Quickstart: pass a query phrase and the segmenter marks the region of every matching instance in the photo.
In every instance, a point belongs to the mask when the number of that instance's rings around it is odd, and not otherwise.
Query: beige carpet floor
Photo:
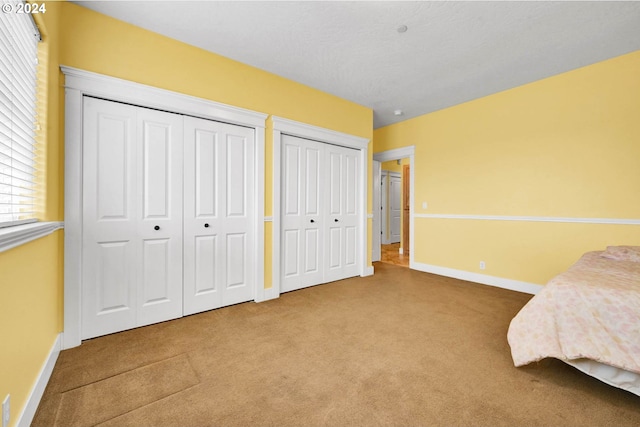
[[[640,397],[604,384],[553,358],[524,368],[514,368],[505,334],[511,319],[528,300],[530,295],[418,272],[389,264],[375,263],[375,276],[350,279],[284,294],[278,299],[258,304],[250,302],[86,341],[81,346],[61,353],[32,425],[37,426],[390,426],[640,426]]]

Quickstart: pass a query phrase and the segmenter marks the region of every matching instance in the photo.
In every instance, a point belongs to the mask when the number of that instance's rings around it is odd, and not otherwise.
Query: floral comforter
[[[536,295],[531,299],[513,319],[508,330],[508,338],[515,366],[521,366],[549,357],[567,361],[585,358],[640,374],[640,263],[626,257],[609,256],[607,251],[587,252],[567,271],[555,277]]]

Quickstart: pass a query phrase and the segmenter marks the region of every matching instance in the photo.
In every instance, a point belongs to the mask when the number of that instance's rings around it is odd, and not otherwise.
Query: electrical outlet
[[[479,267],[481,270],[485,270],[486,266],[485,262],[484,261],[480,261],[479,266]]]
[[[10,415],[10,395],[8,394],[5,398],[2,404],[2,427],[6,427],[9,425]]]

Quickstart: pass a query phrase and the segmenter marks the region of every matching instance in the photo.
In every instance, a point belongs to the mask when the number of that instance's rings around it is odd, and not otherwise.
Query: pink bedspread
[[[513,319],[508,330],[508,338],[515,366],[521,366],[549,357],[565,360],[585,358],[640,374],[640,262],[614,260],[601,257],[602,252],[587,252],[567,271],[554,278],[535,296],[531,299]]]

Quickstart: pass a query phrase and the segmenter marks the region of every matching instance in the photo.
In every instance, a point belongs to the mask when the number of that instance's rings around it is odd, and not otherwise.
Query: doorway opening
[[[413,256],[413,218],[414,146],[391,150],[373,154],[373,226],[372,261],[411,267]]]
[[[409,229],[410,161],[408,157],[402,159],[392,160],[381,163],[381,183],[380,187],[381,195],[381,257],[379,261],[407,267],[409,266]]]

